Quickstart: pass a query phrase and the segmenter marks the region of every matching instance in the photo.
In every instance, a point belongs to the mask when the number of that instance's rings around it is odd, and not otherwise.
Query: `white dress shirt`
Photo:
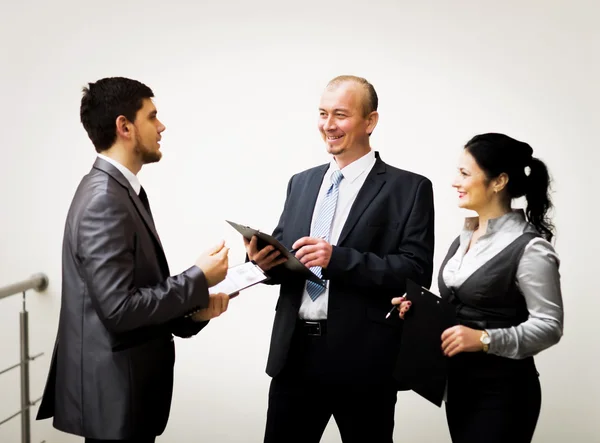
[[[357,195],[374,165],[376,160],[374,150],[341,169],[343,176],[339,186],[338,201],[333,219],[329,240],[330,245],[336,245]],[[310,297],[305,286],[299,311],[299,318],[307,320],[327,320],[329,287],[329,283],[327,280],[325,290],[314,302]],[[311,228],[312,233],[322,200],[331,184],[331,176],[339,167],[333,158],[323,179],[313,213]]]
[[[136,175],[127,168],[115,160],[104,155],[98,153],[98,157],[110,163],[118,169],[124,176],[128,181],[132,187],[135,192],[139,195],[141,188],[141,184],[139,180]]]

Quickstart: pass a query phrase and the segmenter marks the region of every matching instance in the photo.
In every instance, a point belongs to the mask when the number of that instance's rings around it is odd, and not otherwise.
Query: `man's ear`
[[[118,136],[125,139],[130,139],[132,136],[132,132],[133,126],[129,120],[125,116],[121,115],[116,118],[116,131]]]
[[[376,111],[372,111],[366,118],[368,123],[367,130],[368,135],[370,136],[374,130],[378,122],[379,116],[378,112]]]

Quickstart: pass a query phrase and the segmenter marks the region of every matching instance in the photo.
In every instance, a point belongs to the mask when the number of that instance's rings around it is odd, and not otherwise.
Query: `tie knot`
[[[337,186],[343,178],[343,175],[340,170],[335,170],[337,171],[334,171],[331,177],[331,181],[333,185]]]

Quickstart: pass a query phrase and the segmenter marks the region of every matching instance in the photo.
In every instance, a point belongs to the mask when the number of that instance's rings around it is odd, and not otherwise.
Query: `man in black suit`
[[[289,181],[284,209],[273,235],[287,247],[297,250],[296,257],[328,282],[325,289],[297,277],[279,265],[285,260],[269,246],[258,251],[256,238],[245,242],[248,256],[269,273],[271,283],[281,284],[266,372],[272,377],[265,437],[265,443],[318,442],[331,416],[335,419],[344,443],[388,443],[392,441],[397,390],[392,374],[400,342],[401,322],[397,315],[386,318],[392,298],[404,292],[407,277],[425,286],[431,285],[434,243],[434,213],[432,185],[428,178],[387,165],[370,146],[369,137],[378,122],[377,97],[374,87],[363,78],[342,75],[329,83],[321,98],[319,128],[328,151],[333,157],[330,163],[294,175]]]
[[[143,443],[153,442],[165,429],[169,414],[172,394],[174,355],[173,335],[190,337],[198,333],[210,320],[227,310],[228,298],[226,294],[209,294],[208,289],[226,278],[229,251],[222,243],[201,255],[194,265],[179,275],[171,276],[151,212],[147,196],[136,175],[145,164],[159,161],[161,133],[166,129],[158,119],[151,89],[139,82],[124,78],[106,78],[90,84],[84,91],[80,111],[82,123],[99,155],[91,170],[82,180],[75,194],[67,217],[63,242],[62,301],[58,332],[47,383],[37,419],[54,418],[54,428],[85,437],[85,442],[117,441]]]

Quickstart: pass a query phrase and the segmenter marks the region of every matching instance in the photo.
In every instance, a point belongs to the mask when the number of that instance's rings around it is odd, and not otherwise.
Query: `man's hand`
[[[446,329],[441,336],[442,342],[442,350],[446,356],[451,357],[462,352],[475,352],[483,350],[483,345],[480,340],[480,338],[482,331],[473,329],[462,325],[459,325]]]
[[[302,237],[293,244],[292,248],[297,251],[296,256],[305,266],[309,267],[318,266],[322,268],[327,268],[331,258],[332,252],[332,246],[325,239],[309,237]]]
[[[207,308],[203,309],[192,315],[192,320],[199,322],[204,322],[212,319],[219,316],[226,311],[228,306],[229,300],[229,296],[224,293],[219,293],[217,294],[210,294],[209,299],[209,304]]]
[[[281,257],[280,252],[270,245],[267,246],[259,251],[257,248],[257,237],[253,236],[250,242],[245,238],[243,238],[247,253],[249,259],[253,261],[265,272],[278,265],[287,261],[287,257]]]
[[[202,270],[207,281],[208,287],[214,286],[224,280],[227,274],[228,266],[228,256],[229,248],[225,248],[225,242],[221,241],[218,245],[204,252],[197,260],[195,264]]]

